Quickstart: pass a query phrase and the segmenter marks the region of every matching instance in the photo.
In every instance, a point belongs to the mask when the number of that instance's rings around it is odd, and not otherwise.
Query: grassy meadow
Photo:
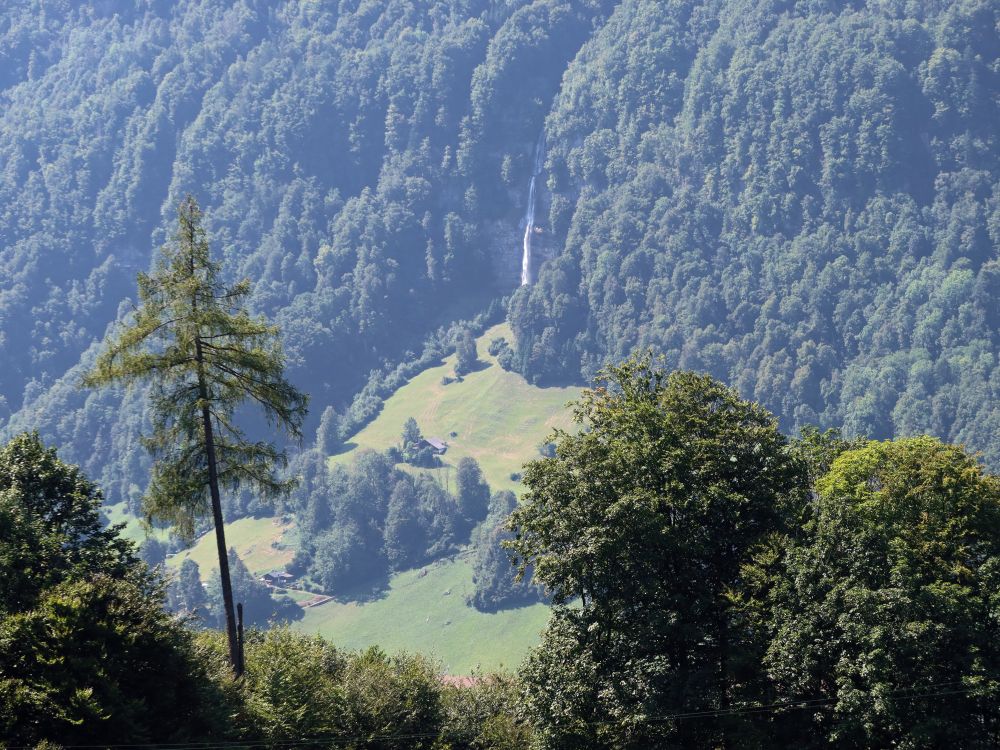
[[[487,351],[491,339],[501,336],[513,338],[507,324],[493,326],[476,340],[481,366],[461,379],[444,385],[444,378],[455,378],[456,356],[449,356],[439,365],[420,372],[389,398],[377,418],[349,439],[343,451],[329,459],[332,464],[349,462],[359,449],[383,450],[399,443],[404,421],[413,415],[425,437],[440,437],[450,445],[440,467],[429,471],[444,485],[454,492],[455,466],[464,455],[477,459],[491,488],[519,491],[521,485],[510,476],[539,455],[538,447],[554,428],[572,429],[567,403],[579,396],[579,388],[537,388],[517,374],[504,371]],[[293,624],[296,629],[322,635],[340,647],[353,649],[377,645],[388,651],[418,651],[439,658],[445,671],[454,674],[516,666],[537,639],[549,615],[543,604],[486,615],[466,605],[465,598],[473,589],[471,564],[465,551],[458,555],[394,575],[380,595],[368,601],[350,602],[333,601],[306,610],[304,619]],[[227,540],[254,575],[285,567],[293,557],[297,538],[293,521],[245,518],[226,525]],[[216,576],[218,568],[214,532],[201,536],[191,548],[169,558],[168,565],[175,570],[187,557],[197,561],[204,581]],[[112,520],[128,522],[127,535],[141,541],[142,526],[116,506],[109,509]],[[313,596],[290,590],[287,595],[304,600]],[[427,471],[403,465],[406,470]]]
[[[501,324],[491,328],[476,340],[482,366],[459,381],[443,385],[443,377],[454,378],[455,354],[446,358],[442,364],[419,373],[389,398],[376,419],[349,439],[345,451],[331,458],[332,462],[348,461],[357,448],[384,449],[399,444],[403,425],[408,417],[416,418],[424,437],[439,437],[450,444],[441,468],[433,470],[442,483],[454,489],[454,468],[460,458],[469,455],[478,461],[491,488],[518,490],[519,486],[509,475],[521,470],[524,463],[539,456],[538,447],[554,427],[569,429],[572,423],[566,404],[578,396],[581,389],[570,387],[539,388],[528,383],[518,374],[504,371],[487,351],[490,340],[500,336],[513,339],[508,324]]]
[[[244,518],[226,524],[226,541],[228,546],[234,548],[251,573],[258,575],[274,569],[283,569],[291,560],[296,550],[285,541],[286,535],[294,536],[294,523],[284,522],[279,518]],[[218,575],[218,556],[214,530],[200,536],[192,547],[169,558],[168,563],[169,568],[178,568],[183,561],[189,558],[198,563],[202,579],[206,581]]]
[[[372,601],[343,603],[334,601],[306,610],[304,619],[294,624],[295,628],[311,633],[319,633],[339,647],[354,649],[377,645],[388,652],[417,651],[439,659],[445,672],[452,674],[468,674],[478,669],[493,670],[503,667],[513,668],[518,665],[530,647],[538,642],[538,636],[548,617],[548,608],[541,604],[489,614],[479,612],[465,603],[465,596],[473,591],[471,565],[463,554],[393,576],[385,595]]]

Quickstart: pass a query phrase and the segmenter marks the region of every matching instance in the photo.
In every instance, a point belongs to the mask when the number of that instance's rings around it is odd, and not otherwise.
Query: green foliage
[[[176,579],[172,581],[168,589],[168,603],[171,610],[177,612],[190,618],[189,622],[206,624],[211,621],[208,599],[201,580],[200,571],[198,563],[190,559],[185,559],[180,566]]]
[[[284,356],[277,328],[250,316],[244,305],[250,289],[248,280],[227,288],[219,279],[220,266],[212,261],[199,207],[190,195],[178,207],[178,228],[173,241],[162,250],[152,275],[138,274],[140,305],[126,325],[108,343],[82,381],[89,386],[150,384],[152,432],[142,441],[155,460],[142,508],[147,517],[172,524],[183,539],[193,539],[196,522],[211,513],[217,540],[224,610],[234,671],[238,677],[243,668],[237,640],[234,604],[226,555],[221,489],[253,488],[257,502],[286,494],[296,482],[277,478],[274,470],[287,466],[286,454],[267,441],[250,441],[234,419],[237,408],[249,401],[262,410],[269,425],[300,439],[307,399],[284,378]]]
[[[827,745],[929,747],[991,747],[1000,736],[997,708],[1000,703],[1000,626],[997,619],[1000,585],[1000,477],[984,475],[978,463],[961,449],[925,437],[886,443],[871,443],[842,453],[818,482],[813,514],[802,537],[790,545],[784,567],[769,598],[774,635],[764,662],[782,700],[809,701],[817,704],[781,717],[787,743],[799,747],[822,747]]]
[[[391,567],[396,570],[405,569],[412,566],[423,558],[427,543],[416,494],[412,482],[400,481],[395,486],[390,497],[385,523],[384,540],[384,552]]]
[[[102,575],[88,580],[66,581],[46,590],[36,606],[0,620],[0,724],[5,739],[21,745],[46,739],[62,744],[106,744],[148,741],[180,741],[218,736],[223,726],[222,698],[208,678],[191,644],[190,634],[162,610],[163,590],[139,573],[121,580]]]
[[[252,278],[252,308],[279,320],[285,333],[290,375],[317,397],[316,424],[327,405],[341,416],[340,438],[376,417],[386,395],[450,350],[449,322],[474,316],[496,292],[512,292],[510,346],[496,356],[533,382],[589,379],[601,365],[652,344],[675,366],[709,372],[774,410],[789,433],[811,423],[877,437],[928,432],[973,446],[996,467],[998,286],[996,9],[989,2],[842,4],[628,0],[605,2],[451,0],[415,6],[406,0],[332,6],[211,0],[191,5],[143,3],[113,10],[94,2],[47,4],[9,2],[0,38],[0,86],[7,106],[0,121],[0,232],[6,241],[0,259],[0,415],[6,436],[34,428],[99,480],[111,502],[128,501],[136,512],[150,469],[137,437],[145,429],[143,394],[81,395],[73,385],[122,299],[170,228],[162,209],[195,189],[203,198],[225,279]],[[543,128],[549,153],[539,188],[539,269],[537,285],[516,291],[517,241],[534,144]]]
[[[312,741],[320,748],[332,743],[353,747],[396,749],[400,746],[413,749],[437,747],[438,738],[447,730],[442,705],[443,690],[434,665],[422,657],[403,654],[388,656],[376,648],[354,654],[339,651],[318,636],[300,635],[282,627],[246,634],[247,670],[244,679],[235,684],[227,678],[224,659],[225,643],[217,633],[207,632],[200,637],[215,663],[215,680],[228,692],[234,717],[230,732],[234,739],[272,744]]]
[[[557,607],[540,647],[530,657],[525,674],[530,702],[547,747],[643,747],[667,745],[702,746],[725,741],[734,733],[727,717],[696,722],[650,722],[645,718],[679,712],[726,710],[753,681],[745,672],[760,646],[742,624],[730,598],[742,587],[741,568],[757,547],[782,526],[782,505],[804,485],[803,465],[792,456],[771,415],[710,378],[685,372],[668,374],[646,359],[632,359],[605,372],[599,386],[586,391],[574,410],[582,432],[555,434],[556,457],[537,460],[526,466],[524,481],[529,490],[508,522],[516,537],[506,544],[518,556],[522,573],[533,564],[535,577],[552,592]]]
[[[238,687],[241,709],[236,718],[237,729],[243,737],[257,739],[270,743],[300,741],[305,738],[343,735],[347,734],[343,716],[346,700],[340,682],[347,657],[319,637],[294,634],[285,627],[277,627],[264,632],[257,630],[249,631],[246,636],[247,672]],[[213,633],[212,640],[220,651],[223,644]]]
[[[522,606],[539,601],[541,597],[540,587],[533,585],[531,571],[526,571],[522,576],[518,575],[503,544],[513,539],[513,535],[507,528],[508,519],[517,505],[516,497],[509,491],[494,493],[490,500],[489,515],[476,530],[472,538],[474,592],[467,601],[479,611],[492,612],[513,606]]]
[[[1,509],[0,570],[6,580],[18,581],[0,610],[0,732],[6,742],[22,745],[41,743],[99,745],[163,742],[190,743],[245,741],[269,744],[314,737],[378,748],[427,748],[447,741],[455,747],[507,748],[527,735],[527,726],[509,716],[511,693],[484,688],[468,698],[448,687],[447,705],[437,666],[420,656],[387,656],[376,649],[358,654],[342,654],[318,637],[296,635],[283,628],[247,632],[247,670],[240,681],[232,681],[225,635],[215,630],[195,636],[164,609],[165,589],[136,558],[132,545],[99,526],[99,494],[77,468],[63,463],[33,435],[23,435],[0,450]],[[185,561],[174,594],[189,612],[203,607],[205,599],[195,562]],[[233,555],[234,588],[253,619],[262,598],[272,598]],[[485,720],[482,727],[469,726],[469,713],[455,714],[458,702]]]
[[[273,595],[270,588],[251,574],[234,549],[230,548],[228,555],[234,601],[243,603],[245,627],[257,626],[262,627],[302,619],[303,610],[288,597],[283,595]],[[212,626],[224,629],[226,625],[223,601],[219,578],[212,578],[207,587],[207,597],[212,615]]]
[[[0,731],[5,741],[19,746],[45,741],[61,744],[92,744],[209,739],[221,736],[224,714],[223,699],[208,678],[187,630],[163,610],[165,596],[162,584],[136,559],[133,546],[118,536],[118,528],[102,529],[98,519],[99,494],[78,468],[63,463],[33,435],[22,435],[0,449],[0,573],[5,581],[0,607]]]
[[[503,673],[477,676],[475,683],[468,687],[445,689],[443,696],[446,725],[443,739],[453,747],[474,750],[522,750],[530,746],[534,733],[530,723],[521,709],[522,704],[523,684],[515,677]]]
[[[457,363],[455,369],[456,375],[463,375],[472,371],[478,365],[479,359],[475,339],[472,332],[467,328],[462,328],[456,333],[455,344],[457,359]]]
[[[456,499],[459,513],[463,520],[466,528],[471,528],[480,521],[484,519],[489,511],[490,497],[490,488],[483,477],[481,469],[477,461],[473,458],[465,456],[459,459],[456,469],[456,480],[457,490]]]
[[[284,379],[284,358],[277,328],[250,317],[244,306],[250,288],[248,280],[227,288],[219,279],[219,266],[212,261],[199,207],[190,196],[178,208],[178,229],[173,242],[164,248],[152,275],[138,275],[140,304],[133,317],[107,345],[83,380],[90,388],[115,383],[152,383],[152,431],[144,441],[155,461],[143,509],[149,518],[170,522],[186,539],[194,536],[195,522],[209,514],[208,492],[216,493],[220,486],[234,491],[248,484],[258,495],[269,496],[285,494],[292,485],[276,478],[273,470],[286,464],[285,454],[268,443],[249,441],[233,419],[238,406],[248,401],[262,409],[269,423],[297,438],[308,400]]]
[[[401,456],[404,461],[414,466],[430,468],[435,466],[439,463],[431,447],[422,444],[424,439],[416,420],[410,416],[404,424],[401,442]]]
[[[350,736],[357,737],[362,745],[373,750],[394,750],[399,747],[416,749],[437,747],[436,737],[443,722],[440,681],[434,664],[423,657],[403,654],[389,656],[374,647],[360,653],[348,662],[342,675],[346,704],[343,718]]]
[[[404,453],[409,449],[419,444],[422,439],[422,435],[419,427],[416,421],[413,417],[409,417],[404,425],[401,440],[401,448]]]
[[[470,123],[496,112],[535,131],[541,125],[542,106],[518,84],[526,70],[546,101],[596,13],[591,3],[458,0],[414,5],[407,0],[388,0],[375,6],[207,1],[192,6],[153,2],[112,9],[99,2],[47,4],[17,0],[8,6],[0,33],[0,89],[7,105],[0,121],[0,197],[0,232],[6,239],[0,259],[0,360],[0,423],[13,416],[11,433],[32,426],[66,449],[99,480],[113,503],[145,490],[149,466],[136,437],[145,428],[143,399],[112,392],[96,397],[76,393],[77,367],[91,365],[90,345],[116,316],[136,270],[149,268],[152,250],[171,230],[162,206],[176,205],[187,191],[201,195],[226,280],[251,277],[253,309],[278,320],[284,332],[291,378],[315,395],[320,407],[332,406],[355,431],[377,412],[377,397],[350,414],[353,396],[378,372],[378,381],[396,374],[392,363],[409,363],[420,342],[459,319],[474,317],[507,282],[494,269],[507,265],[483,230],[493,226],[467,208],[477,205],[464,160],[492,160],[498,139],[479,140]]]
[[[998,581],[1000,558],[1000,481],[964,450],[926,436],[889,442],[844,439],[835,431],[807,430],[800,440],[786,443],[769,414],[705,376],[658,370],[646,359],[632,359],[613,369],[575,407],[583,432],[556,434],[556,456],[529,463],[524,480],[530,490],[509,520],[516,537],[506,543],[553,593],[557,603],[542,640],[522,668],[527,708],[538,729],[539,748],[733,747],[991,747],[1000,739],[1000,648]]]
[[[350,467],[338,466],[329,469],[321,463],[311,463],[301,488],[293,497],[293,507],[299,518],[299,542],[303,554],[300,564],[308,562],[311,576],[324,591],[333,594],[360,593],[381,584],[388,573],[422,564],[454,551],[457,544],[464,540],[481,509],[478,504],[483,493],[488,498],[489,490],[476,466],[473,477],[467,483],[466,507],[426,473],[414,475],[395,467],[389,455],[364,450],[357,452]]]
[[[64,581],[82,580],[101,575],[120,578],[137,563],[134,546],[119,536],[120,527],[103,528],[98,510],[102,499],[99,491],[77,467],[61,462],[53,448],[46,448],[36,433],[18,435],[0,449],[0,572],[5,583],[0,590],[0,615],[32,608],[46,590]]]
[[[545,122],[548,221],[544,245],[553,259],[541,266],[536,283],[513,293],[509,317],[517,347],[514,367],[533,383],[591,378],[599,367],[650,346],[663,354],[669,367],[710,373],[775,412],[789,433],[813,423],[875,438],[927,433],[983,451],[989,466],[1000,467],[1000,400],[997,389],[1000,294],[997,263],[1000,149],[997,6],[980,0],[945,3],[775,3],[624,0],[586,43],[570,66]]]
[[[323,454],[328,455],[336,451],[340,444],[340,436],[341,420],[332,407],[327,406],[323,411],[319,427],[317,428],[316,445],[316,449]]]
[[[868,440],[860,437],[848,440],[842,437],[841,431],[832,428],[822,432],[811,425],[803,428],[798,439],[793,442],[792,447],[808,469],[810,480],[814,482],[827,473],[838,456],[846,451],[856,449],[864,446]]]
[[[509,345],[505,337],[500,336],[490,340],[488,348],[488,353],[492,356],[499,356],[504,351],[508,349]]]

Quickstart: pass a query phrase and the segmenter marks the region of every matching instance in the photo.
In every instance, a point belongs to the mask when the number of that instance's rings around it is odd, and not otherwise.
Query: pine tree
[[[180,204],[178,230],[171,243],[164,247],[152,274],[138,274],[140,304],[129,322],[110,340],[83,382],[90,387],[119,383],[149,383],[153,429],[143,442],[156,460],[142,509],[148,518],[169,521],[183,537],[193,537],[196,521],[211,513],[215,528],[231,663],[237,677],[242,671],[222,512],[221,489],[232,491],[248,485],[265,497],[275,497],[291,490],[292,482],[278,480],[274,471],[287,465],[285,453],[269,443],[249,440],[233,419],[238,406],[249,400],[262,409],[269,423],[299,440],[308,399],[284,379],[284,356],[277,328],[249,315],[243,304],[251,288],[246,280],[228,288],[219,280],[219,266],[212,261],[200,209],[190,195]]]

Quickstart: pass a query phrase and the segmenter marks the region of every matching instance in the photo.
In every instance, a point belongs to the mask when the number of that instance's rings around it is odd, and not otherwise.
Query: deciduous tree
[[[524,481],[529,490],[510,518],[515,539],[507,543],[519,559],[522,570],[534,564],[535,577],[551,590],[558,606],[541,644],[529,661],[525,675],[546,747],[588,747],[725,746],[734,734],[726,716],[742,685],[752,638],[729,602],[741,585],[740,569],[755,547],[780,526],[783,498],[806,484],[802,464],[791,453],[772,415],[709,377],[686,372],[667,373],[644,357],[607,369],[596,387],[585,391],[574,412],[582,431],[555,433],[556,455],[527,465]],[[723,718],[687,723],[660,719],[666,714],[691,712],[719,712]]]
[[[976,460],[962,449],[924,436],[890,442],[873,442],[842,453],[817,483],[812,517],[771,583],[771,617],[775,633],[764,662],[778,690],[777,699],[802,706],[782,717],[783,745],[799,747],[996,747],[1000,740],[1000,501],[1000,478],[984,473]]]

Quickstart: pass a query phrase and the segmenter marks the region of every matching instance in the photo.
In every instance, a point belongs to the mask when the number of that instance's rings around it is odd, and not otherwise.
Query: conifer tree
[[[270,443],[250,440],[234,420],[236,408],[248,400],[261,408],[269,423],[299,440],[308,399],[285,380],[283,351],[277,328],[249,315],[244,304],[251,287],[246,279],[229,288],[219,280],[219,266],[212,261],[200,210],[191,195],[180,203],[178,229],[171,243],[164,247],[151,274],[138,274],[139,305],[130,320],[112,337],[83,381],[86,386],[150,383],[152,433],[143,440],[155,461],[143,507],[146,518],[169,521],[182,536],[192,538],[197,520],[211,514],[215,529],[231,663],[237,677],[242,671],[220,493],[248,485],[264,497],[273,497],[291,490],[291,482],[279,480],[274,471],[287,465],[285,453]]]

